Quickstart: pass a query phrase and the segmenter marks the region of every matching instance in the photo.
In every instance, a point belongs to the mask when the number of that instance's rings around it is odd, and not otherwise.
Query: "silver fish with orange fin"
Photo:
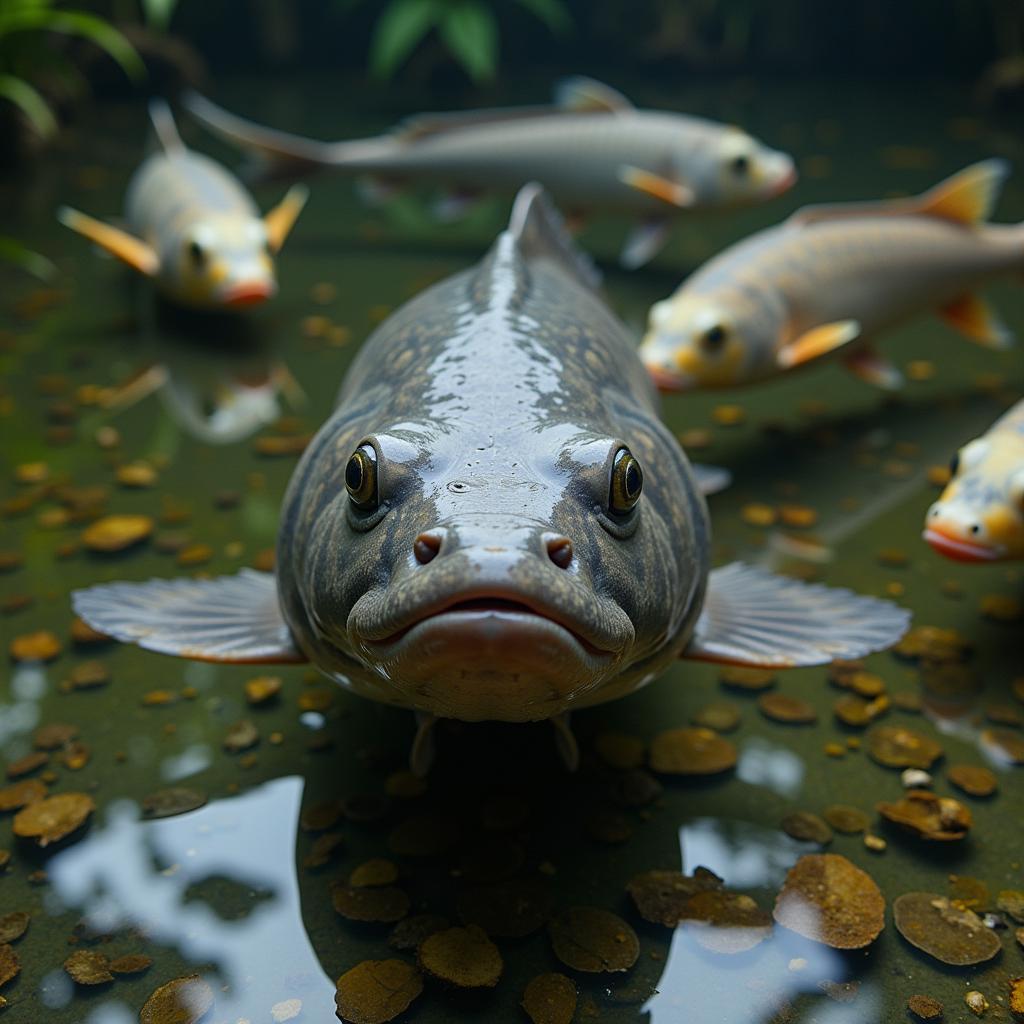
[[[292,177],[322,169],[364,176],[374,184],[367,197],[384,198],[411,181],[439,184],[449,190],[440,210],[450,217],[485,192],[514,192],[530,180],[538,180],[564,208],[575,211],[610,210],[638,216],[642,220],[625,245],[621,262],[632,268],[649,261],[667,240],[673,217],[688,210],[727,208],[769,199],[787,190],[796,180],[795,164],[788,155],[770,149],[737,127],[666,111],[638,110],[622,93],[591,79],[574,76],[557,86],[554,105],[417,115],[404,121],[392,132],[375,138],[326,143],[266,128],[235,116],[195,93],[185,96],[184,105],[209,129],[257,157],[269,175]]]
[[[986,224],[1009,170],[1005,160],[991,159],[968,167],[918,198],[806,207],[775,227],[756,234],[719,254],[688,279],[671,297],[653,306],[639,354],[661,390],[672,391],[736,386],[767,379],[836,352],[856,375],[879,387],[899,387],[902,375],[871,346],[878,336],[908,318],[932,309],[979,345],[999,350],[1011,344],[1014,336],[975,291],[997,277],[1024,270],[1024,225]]]
[[[284,500],[274,575],[249,571],[229,577],[104,584],[74,593],[74,609],[93,627],[118,639],[172,655],[227,662],[307,660],[356,694],[421,713],[423,723],[412,761],[422,769],[432,719],[555,721],[566,761],[576,761],[565,713],[630,693],[658,677],[678,656],[778,667],[818,664],[884,649],[903,635],[910,614],[890,602],[789,579],[737,564],[711,570],[708,516],[701,488],[683,451],[657,415],[656,398],[626,330],[599,296],[594,269],[572,244],[541,188],[527,185],[515,202],[511,223],[480,264],[419,294],[389,317],[365,343],[345,379],[336,410],[309,445],[297,467]]]
[[[951,479],[940,497],[930,508],[926,516],[924,538],[934,550],[950,559],[967,562],[989,562],[1024,559],[1024,400],[1021,400],[993,424],[985,434],[962,447],[951,462]]]
[[[212,159],[187,149],[178,135],[170,110],[161,100],[150,103],[150,115],[160,148],[145,160],[132,177],[125,200],[126,231],[65,206],[58,211],[60,221],[155,282],[159,292],[180,305],[204,309],[228,309],[259,304],[275,294],[277,287],[273,257],[283,244],[308,197],[306,186],[294,186],[277,206],[261,218],[251,196],[236,178]]]

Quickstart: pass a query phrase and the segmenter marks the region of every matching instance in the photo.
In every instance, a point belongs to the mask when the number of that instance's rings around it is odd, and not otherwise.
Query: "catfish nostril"
[[[569,568],[573,557],[573,548],[572,543],[568,538],[562,537],[551,538],[547,543],[547,552],[550,559],[555,565],[564,570]]]
[[[973,535],[977,535],[980,531],[980,526],[977,524],[972,524],[969,532]]]
[[[422,533],[415,539],[413,547],[414,556],[419,563],[425,565],[434,559],[440,551],[442,544],[442,539],[438,534]]]

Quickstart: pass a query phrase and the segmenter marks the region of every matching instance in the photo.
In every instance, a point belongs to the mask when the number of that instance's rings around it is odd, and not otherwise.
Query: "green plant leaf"
[[[138,79],[144,76],[145,68],[141,58],[126,37],[104,19],[85,12],[57,10],[34,4],[27,5],[20,4],[0,13],[0,36],[30,31],[55,32],[87,39],[108,53],[132,79]]]
[[[552,33],[561,34],[570,30],[572,26],[572,19],[568,9],[561,0],[518,0],[519,4],[526,8],[545,24]]]
[[[35,131],[44,138],[52,136],[57,130],[57,122],[47,102],[37,90],[22,79],[4,73],[0,78],[0,96],[14,104],[25,114]]]
[[[161,31],[166,31],[176,8],[179,0],[141,0],[141,5],[146,23],[151,26]]]
[[[0,236],[0,260],[13,264],[42,280],[50,280],[56,274],[57,268],[48,258],[27,248],[24,244],[12,238]]]
[[[438,28],[440,36],[449,50],[473,79],[479,81],[493,78],[497,67],[498,51],[498,32],[496,20],[489,9],[474,0],[464,0],[447,10]]]
[[[371,43],[369,63],[373,73],[381,77],[389,77],[408,56],[436,22],[444,7],[438,0],[393,0],[377,21]]]

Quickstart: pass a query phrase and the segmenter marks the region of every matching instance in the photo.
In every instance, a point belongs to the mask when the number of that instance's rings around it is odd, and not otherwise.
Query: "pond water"
[[[202,974],[217,995],[206,1021],[334,1020],[335,979],[362,961],[415,957],[388,944],[392,924],[349,921],[333,908],[333,886],[373,857],[394,862],[411,913],[490,922],[505,965],[496,987],[467,993],[431,980],[401,1021],[520,1021],[524,986],[538,973],[564,971],[580,990],[576,1021],[865,1022],[903,1019],[907,997],[922,992],[947,1004],[947,1020],[968,1019],[965,992],[982,991],[994,1020],[1008,1020],[1008,980],[1024,973],[1024,951],[1003,928],[999,956],[974,968],[947,968],[905,943],[892,925],[891,902],[910,890],[964,898],[979,912],[995,910],[999,891],[1024,889],[1024,770],[994,756],[982,737],[995,718],[1021,742],[1021,568],[947,563],[919,540],[923,514],[936,492],[927,472],[988,426],[1023,390],[1020,350],[996,354],[971,346],[933,318],[915,321],[885,340],[884,350],[915,376],[898,395],[884,395],[830,365],[751,391],[668,398],[663,413],[700,460],[730,468],[734,486],[711,499],[716,562],[741,558],[905,602],[918,624],[953,630],[973,651],[942,667],[886,652],[865,661],[895,700],[878,724],[910,728],[942,745],[933,788],[968,805],[974,824],[962,841],[929,844],[882,824],[874,804],[901,798],[900,772],[869,759],[862,729],[841,725],[831,709],[841,695],[822,668],[781,673],[773,690],[813,705],[816,722],[786,725],[762,714],[756,692],[726,688],[716,667],[683,662],[640,694],[575,717],[584,757],[578,774],[563,770],[548,726],[447,725],[439,730],[437,764],[423,788],[404,775],[413,716],[350,697],[305,667],[256,669],[182,662],[128,647],[73,643],[69,591],[95,582],[265,566],[282,495],[304,435],[325,419],[344,371],[364,337],[388,311],[431,282],[473,263],[503,225],[507,206],[495,200],[454,226],[435,226],[420,196],[369,211],[346,180],[322,178],[280,259],[281,296],[241,322],[185,317],[156,307],[147,291],[58,225],[52,211],[63,201],[99,216],[114,215],[146,133],[142,104],[104,104],[63,139],[60,150],[2,191],[5,231],[55,259],[61,274],[48,288],[7,270],[0,285],[0,430],[3,436],[1,550],[23,556],[0,580],[4,639],[48,629],[62,640],[61,654],[47,663],[8,664],[0,684],[0,750],[8,766],[31,753],[38,728],[55,722],[75,726],[78,737],[34,771],[54,793],[86,793],[97,805],[86,828],[39,853],[12,835],[12,813],[0,814],[0,848],[11,856],[0,876],[0,913],[29,912],[29,931],[13,945],[22,969],[4,988],[4,1020],[108,1023],[135,1020],[151,992],[172,979]],[[963,93],[941,86],[804,83],[762,89],[741,81],[637,98],[738,123],[798,158],[801,184],[772,206],[683,223],[653,267],[628,275],[613,266],[625,224],[600,220],[581,239],[603,262],[611,305],[638,330],[648,307],[712,252],[807,202],[917,192],[975,159],[1001,154],[1024,166],[1020,131],[979,115]],[[639,916],[625,887],[641,871],[709,869],[770,912],[787,870],[818,846],[785,835],[782,818],[841,803],[862,809],[886,849],[868,850],[862,834],[836,834],[827,847],[868,871],[887,900],[885,931],[866,949],[842,953],[781,928],[752,949],[730,955],[707,949],[692,929],[668,930]],[[224,105],[306,134],[340,138],[384,129],[400,111],[377,109],[368,95],[350,115],[321,80],[219,82]],[[702,779],[631,773],[608,765],[609,745],[623,755],[651,738],[725,699],[738,710],[736,769]],[[544,920],[575,904],[613,911],[637,931],[640,959],[625,973],[580,973],[556,959]],[[157,518],[152,541],[111,558],[84,551],[79,536],[96,507]],[[79,950],[153,958],[148,970],[95,985],[74,984],[61,965]],[[996,795],[975,799],[951,787],[946,769],[957,762],[990,766],[999,781]],[[142,801],[167,787],[187,787],[204,806],[174,817],[146,818]],[[1024,292],[1016,280],[990,292],[1009,325],[1024,330]],[[999,220],[1024,220],[1024,175],[1017,173],[998,208]],[[244,684],[263,673],[283,681],[277,697],[251,707]],[[748,525],[751,503],[788,507],[789,527]],[[239,427],[238,382],[272,382]],[[119,486],[117,467],[142,461],[154,471],[150,487]],[[224,437],[196,428],[235,389]],[[185,123],[189,143],[230,160],[231,155]],[[83,664],[98,659],[110,677],[91,687]],[[44,462],[35,480],[18,482],[15,468]],[[96,401],[133,381],[113,410]],[[494,100],[538,99],[531,84]],[[369,916],[403,916],[404,897],[391,904]],[[1007,622],[983,613],[997,594]],[[261,187],[257,196],[265,209],[281,190]]]

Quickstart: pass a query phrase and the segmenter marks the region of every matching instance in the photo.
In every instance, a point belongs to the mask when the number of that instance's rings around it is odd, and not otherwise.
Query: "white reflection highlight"
[[[217,991],[217,1020],[264,1019],[269,1007],[286,999],[302,999],[304,1020],[334,1020],[334,984],[324,973],[303,925],[295,860],[296,836],[303,784],[298,776],[272,781],[241,797],[216,801],[192,813],[159,820],[140,822],[136,805],[124,801],[111,805],[104,828],[95,828],[85,840],[56,855],[47,866],[54,896],[66,908],[79,909],[89,926],[102,930],[131,926],[142,928],[155,944],[174,947],[190,962],[217,964],[218,977],[208,979]],[[224,921],[203,901],[185,901],[186,890],[194,884],[218,876],[271,895],[255,904],[245,919]],[[121,1024],[121,1008],[112,1006],[105,1016],[101,1007],[91,1020],[98,1024]],[[173,867],[161,871],[154,864]]]
[[[746,783],[767,788],[785,797],[793,798],[800,793],[806,768],[801,758],[791,750],[774,745],[763,739],[753,739],[744,746],[741,752],[736,772],[738,777]]]
[[[203,744],[196,744],[187,748],[179,754],[164,759],[160,769],[161,777],[164,781],[173,782],[192,776],[204,770],[212,764],[212,752],[210,746]]]

